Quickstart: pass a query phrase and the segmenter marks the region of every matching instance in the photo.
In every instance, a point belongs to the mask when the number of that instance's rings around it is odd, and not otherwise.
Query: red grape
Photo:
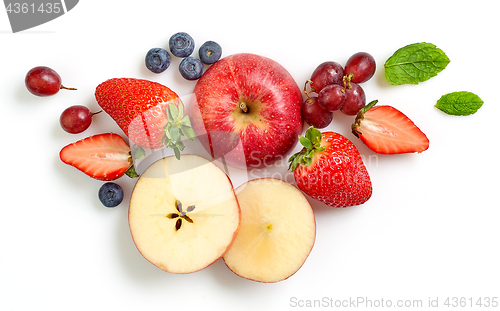
[[[346,76],[351,76],[350,81],[357,83],[362,83],[367,81],[374,75],[376,68],[376,63],[373,57],[369,54],[365,52],[358,52],[353,55],[347,60],[344,71]]]
[[[351,82],[346,85],[345,91],[346,93],[346,99],[340,110],[347,115],[356,115],[360,109],[366,105],[366,99],[365,94],[362,88],[356,83]]]
[[[340,109],[344,103],[346,99],[346,94],[343,86],[336,84],[326,85],[319,93],[318,96],[318,102],[321,107],[326,110],[330,111],[334,111]]]
[[[74,88],[68,88],[64,87],[61,83],[61,78],[57,72],[52,69],[48,67],[42,66],[37,66],[39,67],[32,68],[27,74],[25,78],[25,84],[28,90],[33,94],[37,96],[48,96],[56,94],[60,89],[64,89],[75,90]]]
[[[92,120],[92,116],[100,112],[95,113],[91,113],[87,107],[79,105],[75,105],[68,108],[64,110],[60,117],[60,124],[63,130],[69,133],[74,134],[80,133],[86,130],[91,124]]]
[[[343,81],[344,71],[341,65],[336,62],[331,61],[327,61],[319,65],[313,72],[310,80],[312,81],[311,86],[313,92],[319,93],[323,87],[332,84],[337,84],[341,85]]]
[[[301,108],[302,118],[305,122],[314,127],[318,129],[324,128],[330,124],[333,118],[333,113],[322,108],[318,103],[318,97],[308,97],[303,102]]]

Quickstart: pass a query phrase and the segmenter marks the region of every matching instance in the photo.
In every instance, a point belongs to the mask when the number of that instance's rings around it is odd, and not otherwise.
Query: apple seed
[[[182,219],[183,219],[190,223],[193,223],[193,221],[182,209],[182,203],[178,200],[175,201],[176,208],[179,213],[171,213],[166,216],[166,217],[170,219],[174,219],[177,218],[176,224],[175,225],[176,231],[180,229],[182,225]],[[187,212],[191,212],[195,209],[195,205],[191,205],[187,207]]]
[[[182,224],[182,219],[179,218],[176,222],[175,227],[177,232],[179,230]]]

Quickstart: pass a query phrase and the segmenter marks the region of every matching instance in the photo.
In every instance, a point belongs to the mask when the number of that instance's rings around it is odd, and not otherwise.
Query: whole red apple
[[[193,99],[189,107],[189,112],[195,133],[206,149],[215,158],[223,157],[227,164],[234,167],[247,169],[260,168],[270,165],[279,160],[286,160],[285,155],[294,148],[302,131],[301,107],[302,97],[300,89],[288,71],[276,61],[254,54],[242,53],[228,56],[220,60],[207,69],[195,86]]]

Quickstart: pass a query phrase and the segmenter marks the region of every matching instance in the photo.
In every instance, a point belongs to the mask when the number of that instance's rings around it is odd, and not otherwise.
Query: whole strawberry
[[[176,156],[180,158],[180,152],[184,147],[182,136],[194,141],[194,132],[191,127],[189,117],[184,115],[184,106],[178,95],[167,87],[161,84],[143,79],[123,78],[116,78],[105,81],[96,87],[95,98],[104,111],[110,115],[125,133],[135,144],[148,149],[158,149],[166,146],[174,149]]]
[[[310,126],[304,137],[300,135],[299,140],[304,147],[301,151],[292,156],[289,160],[298,188],[311,197],[333,207],[346,207],[365,203],[372,195],[372,186],[370,177],[358,151],[352,142],[340,134],[332,132],[322,132]]]

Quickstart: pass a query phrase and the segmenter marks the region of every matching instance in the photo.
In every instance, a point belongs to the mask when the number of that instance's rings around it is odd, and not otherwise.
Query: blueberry
[[[192,54],[194,50],[195,43],[192,37],[188,34],[184,32],[178,32],[172,36],[169,40],[169,47],[171,52],[174,56],[181,57],[186,57]]]
[[[147,52],[145,59],[145,63],[147,68],[154,73],[160,73],[164,71],[169,67],[170,63],[170,56],[168,52],[164,49],[160,48],[152,48]]]
[[[213,41],[207,41],[200,47],[198,52],[201,62],[208,65],[213,64],[219,60],[222,54],[222,50],[220,45],[217,43]]]
[[[189,56],[182,60],[179,66],[179,70],[181,75],[187,80],[195,80],[199,79],[202,75],[203,71],[203,65],[199,59]]]
[[[118,184],[111,182],[107,182],[102,185],[99,190],[98,195],[99,199],[104,206],[109,207],[114,207],[118,205],[122,202],[124,196],[122,188]]]

